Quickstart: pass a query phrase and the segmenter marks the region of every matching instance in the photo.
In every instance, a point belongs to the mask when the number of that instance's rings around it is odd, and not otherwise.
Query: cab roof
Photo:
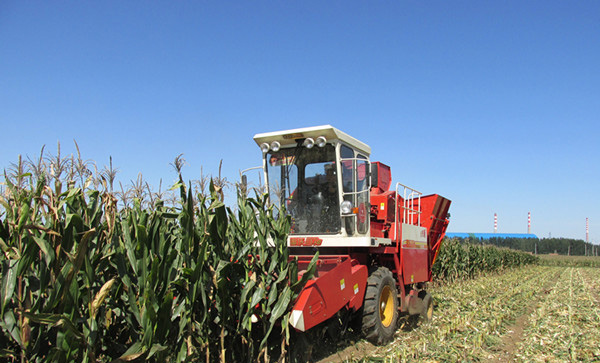
[[[268,143],[269,144],[274,141],[278,141],[283,148],[297,145],[297,140],[301,140],[309,137],[315,139],[321,136],[325,137],[328,142],[340,141],[348,145],[369,156],[371,152],[371,148],[366,144],[347,134],[337,129],[330,125],[322,125],[313,127],[301,128],[272,132],[256,134],[254,138],[255,141],[259,146],[264,143]]]

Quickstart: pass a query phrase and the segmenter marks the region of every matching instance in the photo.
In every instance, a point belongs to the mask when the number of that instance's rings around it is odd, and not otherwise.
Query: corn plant
[[[80,188],[73,188],[61,193],[61,182],[56,182],[54,191],[45,184],[45,178],[41,178],[34,189],[21,188],[5,178],[8,184],[9,200],[1,199],[6,213],[6,218],[0,230],[0,244],[2,248],[2,287],[1,326],[11,339],[7,344],[6,355],[14,357],[19,356],[21,360],[42,361],[49,359],[53,361],[94,361],[99,343],[98,312],[112,285],[108,260],[102,257],[108,254],[110,248],[105,237],[105,229],[101,221],[103,216],[101,196],[96,190],[85,196]]]

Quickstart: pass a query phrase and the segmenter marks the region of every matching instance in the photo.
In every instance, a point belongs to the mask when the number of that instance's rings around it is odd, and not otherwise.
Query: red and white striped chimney
[[[497,233],[497,215],[498,214],[494,213],[494,233]]]
[[[590,219],[586,218],[586,242],[589,242],[589,220]]]
[[[528,224],[527,233],[530,234],[531,234],[531,212],[528,212]]]

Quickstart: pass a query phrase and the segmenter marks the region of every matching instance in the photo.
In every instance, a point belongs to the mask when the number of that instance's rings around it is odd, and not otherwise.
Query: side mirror
[[[241,189],[245,192],[247,191],[248,183],[247,175],[244,174],[252,170],[262,169],[262,166],[255,166],[257,167],[253,167],[240,171],[240,180],[241,178],[240,185]]]

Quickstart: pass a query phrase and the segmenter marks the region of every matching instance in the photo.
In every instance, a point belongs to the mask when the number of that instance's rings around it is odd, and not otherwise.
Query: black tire
[[[425,322],[429,322],[432,320],[433,316],[433,301],[432,296],[428,293],[427,292],[423,298],[423,311],[421,312],[421,316]]]
[[[390,270],[384,267],[379,267],[371,273],[368,279],[362,315],[362,331],[368,341],[376,345],[381,345],[390,341],[393,337],[397,327],[398,313],[398,300],[397,295],[396,282]]]

